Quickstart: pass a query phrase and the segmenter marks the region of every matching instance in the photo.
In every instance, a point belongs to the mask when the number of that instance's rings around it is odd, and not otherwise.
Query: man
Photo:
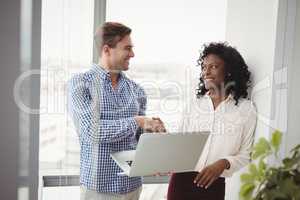
[[[99,63],[93,65],[89,71],[73,76],[68,84],[69,90],[69,106],[79,137],[81,150],[80,155],[80,171],[81,199],[95,199],[99,200],[106,199],[113,200],[115,199],[138,200],[141,190],[141,177],[131,177],[117,175],[121,170],[111,158],[110,153],[127,150],[135,149],[137,143],[136,136],[138,128],[146,129],[153,132],[159,132],[164,131],[164,126],[159,118],[149,118],[145,117],[146,101],[146,96],[144,90],[137,84],[133,81],[127,78],[123,72],[129,69],[129,60],[134,57],[133,46],[130,35],[131,29],[122,24],[114,22],[107,22],[96,31],[95,38],[99,54]]]

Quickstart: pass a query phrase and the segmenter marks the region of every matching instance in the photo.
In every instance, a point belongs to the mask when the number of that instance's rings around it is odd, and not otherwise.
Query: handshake
[[[150,117],[140,116],[135,116],[134,118],[140,128],[141,128],[148,132],[166,132],[166,130],[164,124],[161,120],[160,118],[156,117],[148,118]]]

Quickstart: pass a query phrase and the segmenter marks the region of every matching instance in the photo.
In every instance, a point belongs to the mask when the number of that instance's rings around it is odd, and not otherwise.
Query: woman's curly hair
[[[199,67],[203,65],[204,58],[211,54],[213,54],[217,56],[223,60],[225,64],[225,77],[224,84],[226,89],[225,93],[227,95],[231,94],[236,102],[235,104],[237,105],[240,97],[247,98],[248,94],[247,90],[250,86],[251,83],[250,78],[251,74],[246,63],[240,53],[234,48],[230,46],[225,42],[221,42],[217,43],[213,42],[208,44],[203,45],[203,50],[200,54],[199,58],[197,61]],[[201,74],[200,77],[200,81],[197,88],[196,93],[198,99],[209,91],[205,88],[204,81]]]

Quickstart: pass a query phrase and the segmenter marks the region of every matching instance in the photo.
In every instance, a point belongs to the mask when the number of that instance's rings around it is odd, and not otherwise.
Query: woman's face
[[[201,67],[202,69],[202,78],[204,81],[205,87],[207,90],[212,89],[220,89],[222,85],[224,88],[225,70],[225,64],[223,60],[218,56],[214,54],[208,54],[204,59]]]

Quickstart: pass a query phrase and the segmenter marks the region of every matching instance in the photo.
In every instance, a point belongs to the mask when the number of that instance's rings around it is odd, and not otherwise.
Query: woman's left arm
[[[242,138],[240,148],[236,155],[232,155],[223,158],[229,161],[230,165],[229,169],[224,170],[222,174],[224,177],[228,177],[232,176],[232,174],[239,170],[248,164],[249,164],[250,160],[251,149],[253,144],[254,138],[254,133],[256,126],[257,119],[257,115],[256,110],[254,106],[251,106],[251,109],[247,118],[243,126]]]
[[[251,106],[251,109],[244,123],[241,143],[240,148],[237,154],[231,156],[227,156],[207,166],[200,171],[194,180],[194,183],[198,185],[196,186],[208,188],[216,179],[222,175],[225,177],[229,177],[233,175],[232,174],[248,164],[250,162],[250,158],[251,148],[253,143],[254,137],[254,132],[256,125],[256,110],[254,106]]]

